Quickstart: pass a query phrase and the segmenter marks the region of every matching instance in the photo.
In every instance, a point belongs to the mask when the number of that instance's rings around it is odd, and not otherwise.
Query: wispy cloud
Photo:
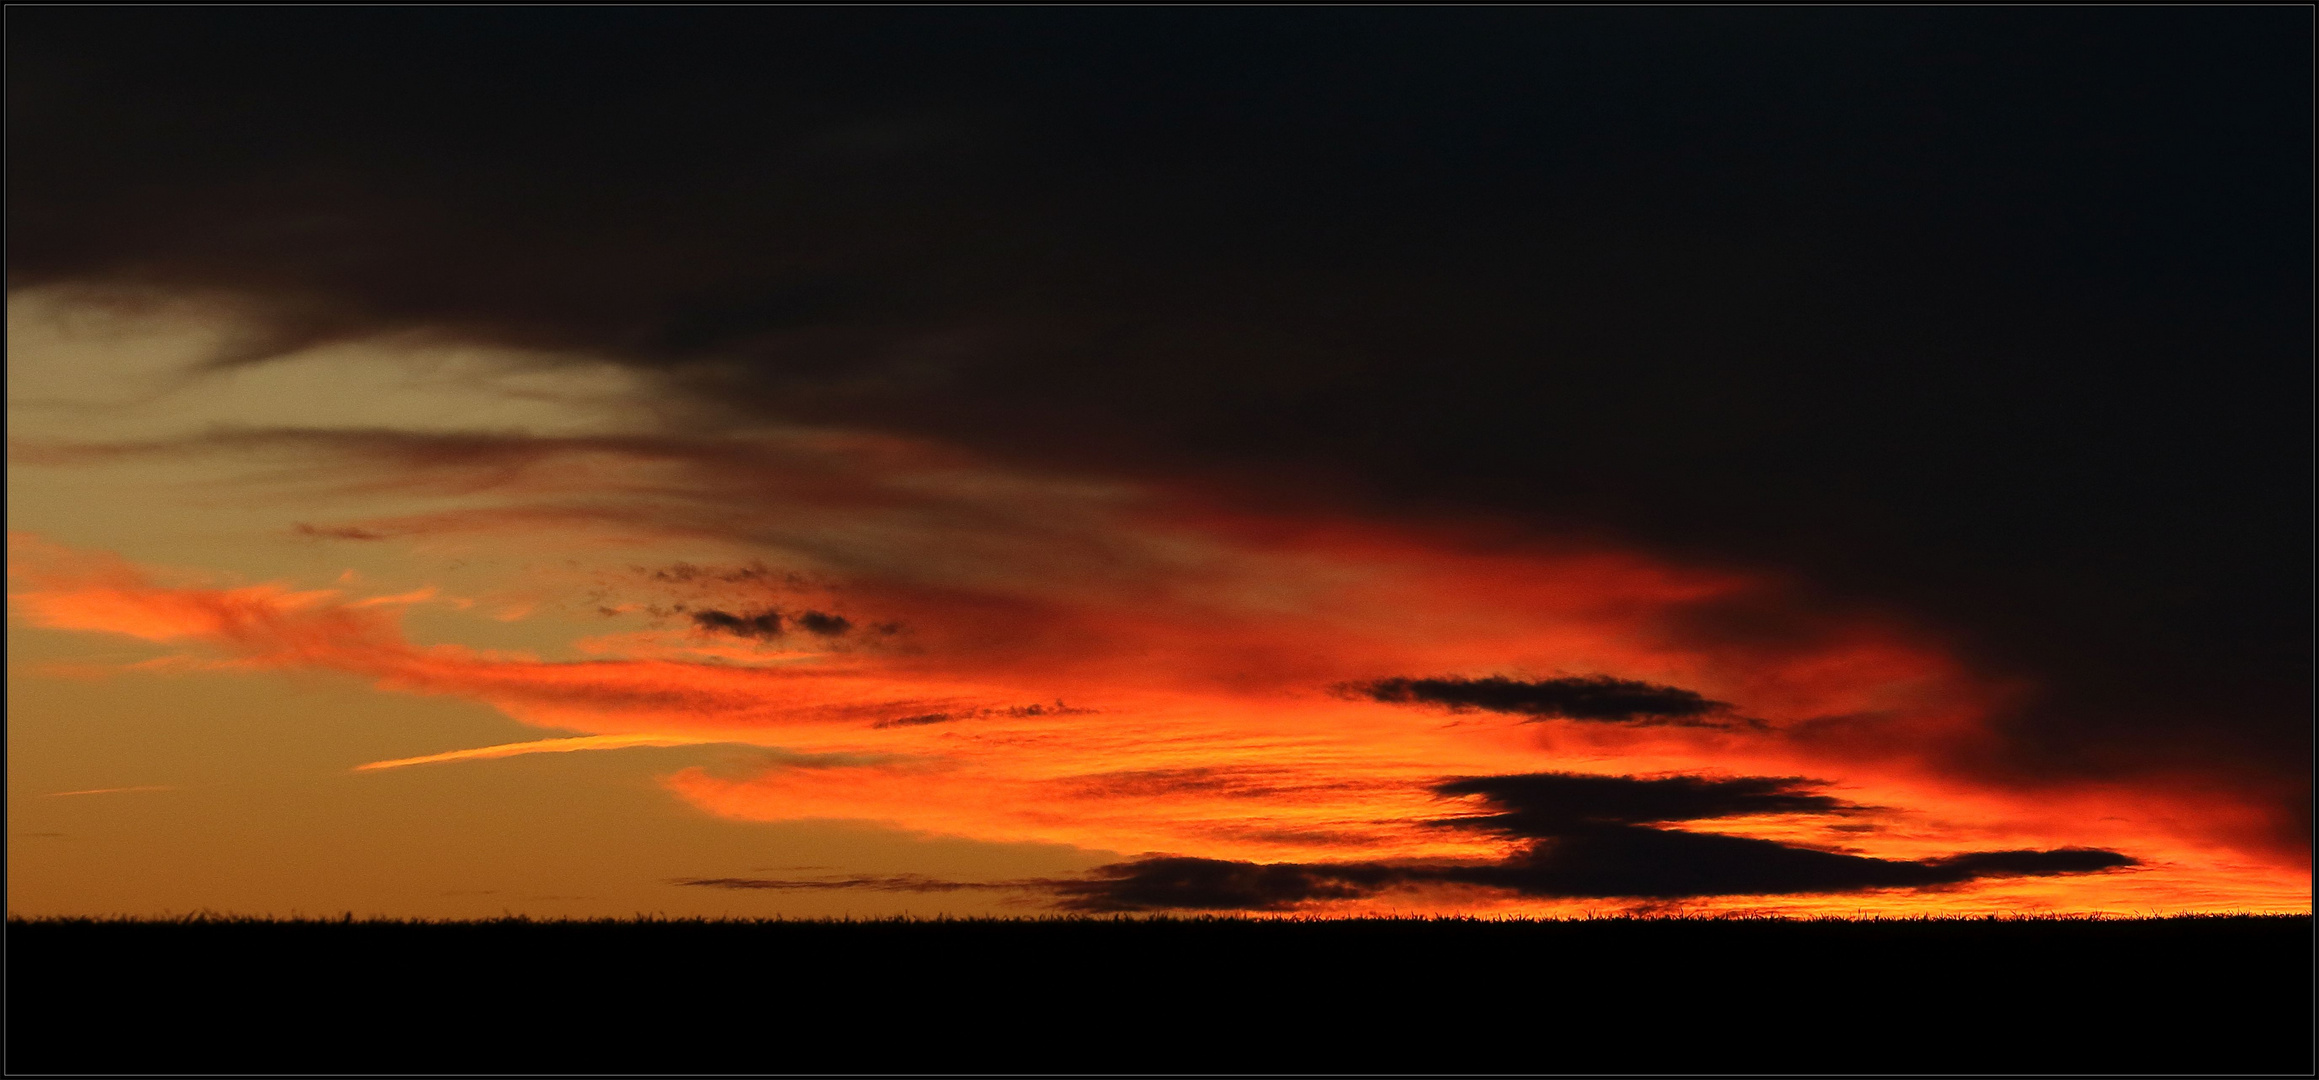
[[[536,753],[551,753],[643,747],[670,747],[708,744],[722,740],[676,736],[634,734],[630,735],[597,735],[521,742],[458,750],[406,758],[377,761],[356,766],[354,771],[370,771],[455,761],[492,759]]]
[[[179,790],[175,786],[165,785],[136,786],[103,788],[47,793],[38,797],[48,798],[139,792],[154,792]]]

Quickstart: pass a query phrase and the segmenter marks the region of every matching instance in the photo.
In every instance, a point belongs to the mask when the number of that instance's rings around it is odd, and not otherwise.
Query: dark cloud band
[[[1864,809],[1812,790],[1822,782],[1796,777],[1745,777],[1721,779],[1696,776],[1653,778],[1561,773],[1538,773],[1454,778],[1433,786],[1435,794],[1452,797],[1480,796],[1495,813],[1440,819],[1435,825],[1490,830],[1518,836],[1545,837],[1595,825],[1632,825],[1772,814],[1839,815]]]
[[[1440,677],[1426,678],[1393,677],[1346,685],[1345,691],[1380,702],[1442,706],[1457,711],[1480,710],[1587,721],[1653,724],[1702,723],[1706,717],[1727,711],[1731,706],[1681,688],[1597,675],[1523,682],[1498,675],[1481,678]]]
[[[1815,782],[1796,778],[1649,778],[1568,773],[1457,778],[1435,786],[1439,795],[1482,798],[1495,813],[1438,819],[1440,826],[1493,831],[1524,842],[1511,856],[1491,863],[1393,862],[1267,863],[1182,856],[1155,856],[1101,866],[1081,877],[962,882],[911,875],[800,879],[680,878],[678,885],[741,890],[863,890],[897,892],[1015,891],[1038,895],[1064,911],[1099,913],[1182,911],[1288,911],[1323,902],[1371,899],[1393,890],[1481,888],[1541,899],[1676,900],[1714,897],[1837,894],[1894,889],[1939,889],[1986,879],[2102,873],[2133,868],[2139,861],[2119,852],[2085,848],[1969,852],[1917,860],[1885,859],[1751,838],[1672,829],[1660,823],[1771,814],[1829,816],[1866,810],[1810,791]]]
[[[1841,815],[1869,809],[1811,792],[1814,782],[1798,778],[1636,777],[1570,774],[1526,774],[1452,779],[1434,787],[1439,795],[1481,797],[1493,813],[1437,819],[1438,826],[1492,831],[1525,842],[1520,851],[1496,863],[1465,865],[1370,863],[1271,864],[1179,857],[1151,858],[1101,867],[1083,881],[1058,882],[1050,888],[1059,906],[1080,911],[1287,910],[1313,902],[1369,898],[1393,888],[1478,886],[1536,898],[1669,900],[1708,897],[1855,893],[1872,890],[1941,888],[1989,878],[2095,873],[2134,867],[2139,861],[2118,852],[2077,848],[1972,852],[1920,860],[1892,860],[1757,839],[1660,827],[1661,823],[1761,815]]]

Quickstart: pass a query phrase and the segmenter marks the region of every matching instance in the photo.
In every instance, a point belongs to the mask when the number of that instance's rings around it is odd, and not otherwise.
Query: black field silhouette
[[[2310,1073],[2312,1068],[2312,923],[2309,917],[2219,916],[2154,919],[1609,919],[1576,921],[1200,919],[1078,919],[825,922],[666,920],[428,922],[228,919],[9,921],[7,1071],[25,1073],[1325,1072]]]

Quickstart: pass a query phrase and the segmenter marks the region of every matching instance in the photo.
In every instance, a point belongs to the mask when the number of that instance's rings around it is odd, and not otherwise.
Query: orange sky
[[[131,416],[101,439],[19,435],[10,535],[12,688],[60,687],[17,715],[10,795],[28,825],[143,799],[160,811],[199,784],[144,783],[168,770],[109,776],[103,756],[25,738],[72,722],[71,687],[138,686],[183,701],[235,682],[349,677],[411,710],[485,706],[535,733],[434,739],[333,767],[343,780],[414,770],[467,770],[479,785],[519,761],[633,760],[661,799],[743,838],[774,825],[989,851],[942,874],[951,884],[1040,880],[1156,854],[1263,863],[1487,864],[1519,855],[1529,838],[1432,824],[1488,807],[1433,790],[1448,778],[1524,774],[1802,778],[1853,809],[1840,814],[1730,814],[1679,827],[1893,860],[1933,860],[1963,852],[2098,848],[2136,860],[2112,870],[1837,893],[1682,897],[1679,908],[1819,911],[2303,909],[2309,880],[2295,853],[2264,849],[2264,803],[2195,773],[2129,786],[2030,782],[1988,769],[1986,717],[2014,688],[1979,677],[1895,615],[1805,609],[1773,578],[1665,564],[1615,549],[1515,538],[1476,521],[1418,529],[1314,512],[1256,512],[1195,491],[1015,474],[934,445],[873,434],[794,429],[698,440],[639,434],[570,409],[573,431],[442,432],[377,422],[215,429],[308,388],[289,386]],[[1531,682],[1601,676],[1689,690],[1728,707],[1704,724],[1603,722],[1372,700],[1357,687],[1376,678],[1494,677]],[[644,888],[662,905],[817,911],[829,905],[1036,909],[1023,890],[811,889],[796,884],[920,872],[863,844],[864,862],[770,877],[723,855]],[[170,901],[168,887],[106,888],[131,868],[49,855],[71,833],[62,827],[12,837],[12,905],[29,910],[109,910]],[[1636,897],[1552,897],[1418,883],[1297,910],[1571,911],[1671,903]],[[89,521],[88,502],[137,503],[138,469],[181,469],[174,527]],[[294,850],[329,843],[329,820],[236,842]],[[261,744],[242,748],[249,775],[315,768]],[[181,326],[114,328],[104,344],[162,349]],[[422,915],[466,909],[389,891],[372,901]],[[263,907],[263,894],[188,885],[176,907],[216,894]],[[59,331],[34,347],[81,360],[93,346]],[[722,891],[666,884],[705,879],[789,884]],[[469,382],[447,392],[472,401],[517,396]],[[1030,872],[1017,864],[1026,849],[1056,853]],[[222,567],[187,558],[236,546]],[[324,890],[358,908],[361,888]],[[620,878],[616,861],[580,876]]]
[[[1420,526],[1235,504],[1227,493],[1013,472],[936,444],[864,432],[785,429],[691,438],[652,433],[618,416],[619,387],[510,390],[528,371],[516,359],[389,350],[366,366],[320,356],[137,398],[89,399],[61,420],[50,389],[92,364],[144,379],[198,348],[217,315],[131,319],[13,300],[11,530],[11,910],[26,913],[341,907],[389,914],[558,913],[1043,911],[1042,884],[1160,854],[1276,865],[1490,866],[1521,858],[1537,837],[1440,823],[1492,807],[1435,790],[1451,778],[1546,773],[1645,778],[1787,778],[1842,805],[1841,812],[1727,814],[1655,825],[1905,862],[1987,852],[2102,849],[2133,861],[2111,869],[1828,892],[1667,897],[1531,895],[1420,875],[1358,896],[1295,900],[1294,911],[1774,910],[1799,912],[2309,910],[2308,853],[2273,849],[2266,800],[2196,771],[2125,784],[2026,779],[1994,766],[1988,717],[2020,688],[1980,676],[1897,613],[1813,609],[1772,576],[1670,564],[1612,547],[1516,535],[1479,520]],[[1592,720],[1378,700],[1362,684],[1386,678],[1509,679],[1526,685],[1599,676],[1689,691],[1721,705],[1696,723]],[[578,805],[678,864],[649,872],[630,854],[508,844]],[[394,848],[394,830],[456,797],[463,826],[427,825],[435,852],[399,868],[331,854]],[[374,726],[323,747],[297,695],[375,698]],[[191,835],[201,866],[158,879],[140,835]],[[203,779],[148,748],[202,738],[229,749]],[[240,725],[201,733],[187,715],[256,694]],[[559,862],[563,892],[526,892],[499,880],[538,872]],[[262,780],[276,793],[257,803],[196,796]],[[406,372],[393,397],[359,392],[381,364]],[[459,776],[460,791],[387,785],[426,772]],[[445,403],[515,423],[441,425]],[[91,743],[106,708],[128,716]],[[594,785],[627,776],[617,801]]]

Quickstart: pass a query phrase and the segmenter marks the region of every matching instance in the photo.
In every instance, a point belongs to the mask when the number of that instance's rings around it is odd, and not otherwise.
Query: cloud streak
[[[1729,703],[1708,700],[1694,691],[1601,675],[1522,681],[1501,676],[1416,678],[1395,677],[1348,684],[1343,689],[1383,703],[1431,705],[1455,711],[1484,710],[1525,715],[1541,719],[1557,718],[1597,722],[1657,724],[1705,724],[1708,716],[1728,711]]]
[[[356,766],[354,771],[372,771],[455,761],[484,760],[539,753],[554,753],[639,747],[669,747],[698,745],[719,741],[712,739],[642,734],[601,735],[518,742],[366,763]]]
[[[1813,790],[1826,784],[1798,777],[1711,778],[1699,776],[1648,778],[1560,773],[1451,778],[1434,786],[1434,792],[1447,797],[1480,796],[1493,813],[1437,820],[1443,826],[1488,830],[1516,836],[1549,837],[1588,826],[1652,824],[1769,814],[1846,814],[1866,810]]]
[[[170,791],[179,790],[175,787],[167,785],[146,785],[138,786],[103,788],[46,793],[38,797],[47,798],[58,798],[62,797],[120,793]]]

